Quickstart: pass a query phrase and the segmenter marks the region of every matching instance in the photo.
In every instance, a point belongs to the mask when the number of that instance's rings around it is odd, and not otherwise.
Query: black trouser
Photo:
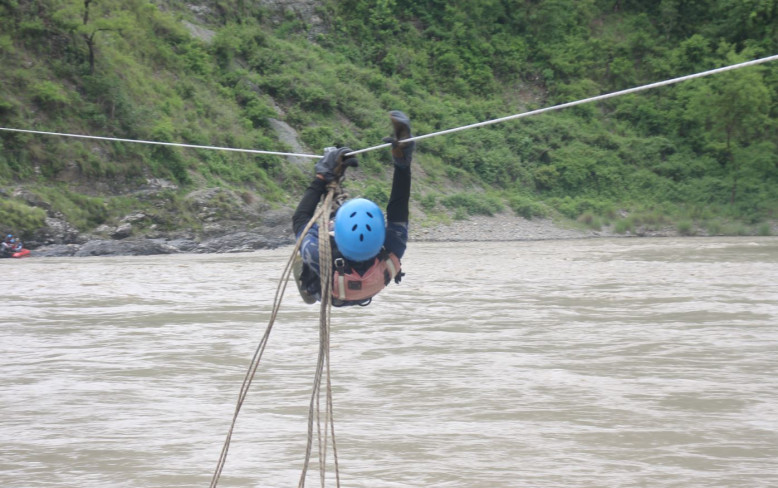
[[[314,178],[305,191],[293,215],[292,220],[294,234],[297,236],[311,219],[322,196],[326,191],[326,187],[327,183],[322,179]]]
[[[411,173],[410,166],[404,168],[395,166],[394,170],[392,187],[390,197],[386,209],[387,217],[387,221],[392,222],[409,222],[409,204],[411,184]]]

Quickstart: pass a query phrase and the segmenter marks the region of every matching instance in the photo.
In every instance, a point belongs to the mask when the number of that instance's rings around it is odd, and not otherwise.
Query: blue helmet
[[[383,246],[386,233],[383,213],[376,203],[363,198],[356,198],[348,201],[340,207],[335,216],[334,229],[334,236],[335,242],[342,255],[349,260],[359,262],[368,260],[376,256]]]

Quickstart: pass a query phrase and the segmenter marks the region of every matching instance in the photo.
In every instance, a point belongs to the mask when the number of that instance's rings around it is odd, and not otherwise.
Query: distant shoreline
[[[409,242],[497,242],[581,239],[600,238],[653,237],[706,237],[706,233],[700,231],[692,235],[682,235],[673,227],[620,234],[607,229],[600,230],[567,228],[559,225],[548,219],[537,219],[529,220],[515,215],[500,214],[493,216],[472,216],[465,220],[454,220],[450,222],[431,225],[425,225],[410,223]],[[249,252],[264,249],[271,249],[294,244],[295,240],[290,230],[276,227],[242,232],[236,232],[200,240],[188,238],[174,238],[106,239],[102,238],[86,239],[82,244],[53,244],[33,249],[30,257],[64,257],[119,256],[170,254],[215,254]],[[772,235],[778,235],[778,230],[774,223]]]

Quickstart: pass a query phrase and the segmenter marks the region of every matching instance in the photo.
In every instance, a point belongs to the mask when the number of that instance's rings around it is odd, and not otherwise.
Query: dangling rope
[[[331,211],[324,211],[319,216],[319,253],[321,296],[320,317],[320,348],[316,372],[309,410],[308,433],[305,459],[300,479],[298,484],[298,488],[304,487],[312,449],[313,435],[313,420],[315,412],[318,438],[318,450],[321,486],[325,486],[326,462],[326,452],[328,444],[328,434],[331,435],[336,482],[336,486],[340,487],[339,471],[332,408],[332,400],[329,352],[330,324],[332,297],[331,293],[332,279],[332,254],[328,229]],[[324,427],[324,434],[322,438],[321,395],[321,388],[322,378],[326,373],[326,401],[323,421]],[[329,191],[322,207],[328,210],[332,209],[334,192]]]
[[[340,487],[333,417],[329,354],[332,270],[331,266],[321,265],[320,350],[309,411],[308,428],[308,438],[304,466],[299,484],[300,488],[304,485],[311,454],[313,434],[313,417],[316,416],[319,442],[319,461],[321,482],[324,487],[326,451],[328,431],[331,436],[337,486]],[[268,325],[255,351],[241,386],[233,417],[210,484],[210,488],[216,488],[225,464],[237,418],[258,368],[281,304],[293,267],[294,259],[300,248],[303,238],[318,219],[319,223],[319,255],[320,263],[332,263],[332,254],[327,230],[331,213],[347,197],[340,185],[342,178],[328,184],[328,191],[324,200],[302,231],[296,242],[290,257],[285,267],[275,294],[272,310]],[[320,406],[320,394],[322,378],[326,371],[326,396],[324,440],[322,444]]]

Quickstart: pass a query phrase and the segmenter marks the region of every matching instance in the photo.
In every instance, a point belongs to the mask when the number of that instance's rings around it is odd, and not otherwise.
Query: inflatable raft
[[[22,250],[12,253],[8,254],[2,253],[0,253],[0,258],[21,258],[26,257],[30,254],[30,250],[28,249],[23,248]]]

